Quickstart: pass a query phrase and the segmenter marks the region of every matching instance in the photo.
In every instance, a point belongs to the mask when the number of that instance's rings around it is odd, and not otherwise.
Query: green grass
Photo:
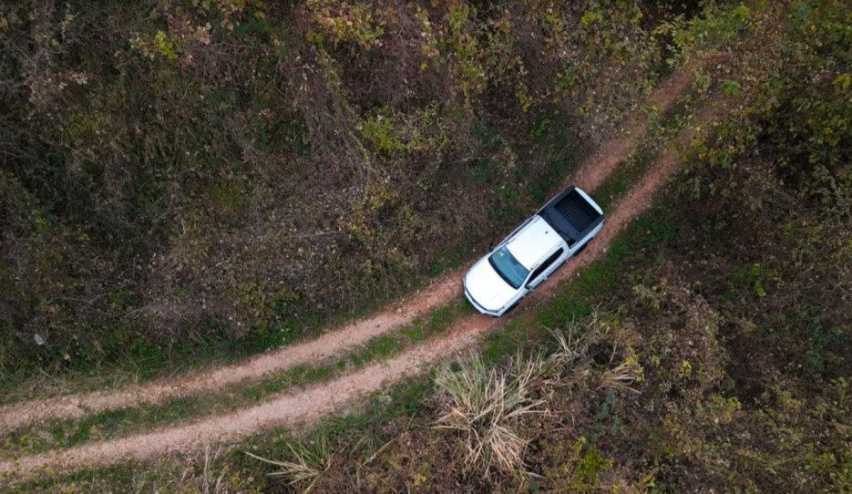
[[[121,346],[123,354],[115,360],[122,363],[115,367],[90,366],[86,364],[69,370],[57,381],[50,380],[45,387],[43,382],[45,375],[34,380],[29,376],[4,375],[0,382],[0,405],[29,399],[37,388],[42,399],[58,394],[79,393],[119,387],[129,383],[138,384],[210,366],[226,365],[270,349],[305,342],[317,337],[326,330],[337,327],[370,315],[392,300],[426,286],[431,279],[461,265],[466,261],[470,246],[466,245],[462,248],[452,250],[413,281],[410,290],[373,299],[358,306],[357,310],[331,314],[315,314],[314,316],[278,323],[273,330],[260,333],[252,332],[249,336],[235,340],[228,339],[215,321],[205,321],[204,339],[189,345],[174,345],[167,349],[140,338],[131,337],[115,347]],[[115,333],[128,337],[132,333],[116,327]],[[300,332],[280,330],[298,326]]]

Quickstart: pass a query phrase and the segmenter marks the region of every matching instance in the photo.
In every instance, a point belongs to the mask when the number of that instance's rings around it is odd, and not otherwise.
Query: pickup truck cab
[[[603,226],[603,211],[582,189],[572,186],[558,194],[545,204],[537,213],[526,220],[485,256],[475,263],[465,275],[463,284],[465,296],[478,311],[484,314],[499,317],[511,309],[527,294],[546,279],[569,258],[584,248]]]

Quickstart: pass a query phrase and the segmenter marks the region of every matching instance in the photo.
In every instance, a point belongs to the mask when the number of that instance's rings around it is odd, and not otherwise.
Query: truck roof
[[[507,242],[506,246],[514,257],[525,267],[530,270],[536,267],[540,260],[550,254],[563,244],[559,234],[540,216],[534,216],[531,221],[522,228]]]
[[[603,219],[603,215],[599,209],[586,194],[576,187],[570,187],[549,201],[538,213],[554,229],[571,245],[584,237],[588,231],[597,226]]]

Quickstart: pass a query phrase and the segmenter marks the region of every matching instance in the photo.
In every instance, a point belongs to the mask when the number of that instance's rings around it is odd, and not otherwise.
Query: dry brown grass
[[[642,380],[643,373],[643,369],[635,356],[629,354],[620,364],[613,368],[605,371],[601,374],[599,388],[606,389],[612,389],[636,393],[640,392],[631,385]]]
[[[562,331],[548,330],[556,343],[558,349],[548,357],[549,366],[558,373],[572,368],[587,357],[590,344],[598,339],[600,335],[598,316],[597,312],[593,312],[589,317],[581,322],[573,320],[567,324],[566,328]]]
[[[476,356],[460,363],[461,368],[457,371],[446,365],[440,370],[435,380],[444,401],[444,412],[437,421],[436,428],[456,431],[462,435],[465,449],[465,463],[468,468],[480,469],[487,477],[495,467],[509,473],[521,473],[524,469],[523,453],[529,441],[517,433],[515,426],[518,420],[525,416],[545,412],[544,401],[534,397],[534,383],[543,373],[544,361],[540,356],[528,359],[515,358],[505,370],[490,369]]]
[[[279,470],[268,473],[269,477],[280,477],[286,479],[289,485],[293,486],[301,484],[306,485],[303,492],[310,492],[324,473],[330,468],[333,455],[327,438],[321,437],[310,444],[298,442],[291,442],[287,444],[289,452],[289,460],[274,460],[262,457],[246,451],[247,455],[262,462],[279,467]]]
[[[223,481],[227,472],[223,469],[217,473],[216,462],[220,458],[222,451],[221,447],[217,447],[212,453],[209,444],[205,449],[203,459],[203,466],[201,475],[195,478],[199,491],[204,494],[224,494],[229,492],[226,485]],[[193,469],[187,469],[184,473],[184,477],[188,477],[192,475]]]
[[[632,340],[634,336],[629,330],[609,321],[602,320],[597,312],[593,313],[582,321],[571,321],[563,331],[550,331],[557,344],[557,350],[549,356],[547,360],[552,380],[558,384],[564,384],[569,378],[568,373],[580,367],[583,361],[590,358],[590,347],[596,343],[605,342],[611,346],[609,357],[609,365],[620,360],[619,364],[600,373],[598,380],[598,388],[632,392],[638,392],[632,385],[643,380],[643,369],[634,353]]]

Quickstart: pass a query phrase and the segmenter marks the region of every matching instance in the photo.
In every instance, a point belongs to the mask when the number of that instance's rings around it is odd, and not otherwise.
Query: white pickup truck
[[[603,225],[603,212],[593,199],[578,187],[570,187],[551,199],[534,215],[525,221],[501,242],[487,255],[475,263],[464,277],[464,292],[467,299],[481,313],[498,317],[510,310],[528,293],[542,282],[570,257],[584,248],[592,238],[598,234]]]

